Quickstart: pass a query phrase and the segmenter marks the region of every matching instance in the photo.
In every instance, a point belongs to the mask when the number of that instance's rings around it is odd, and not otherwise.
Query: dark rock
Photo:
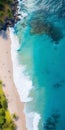
[[[58,88],[62,87],[65,83],[65,81],[63,80],[62,80],[58,82],[53,85],[54,88]]]
[[[56,130],[57,125],[59,121],[60,115],[59,113],[53,113],[46,121],[46,123],[44,125],[44,130]]]

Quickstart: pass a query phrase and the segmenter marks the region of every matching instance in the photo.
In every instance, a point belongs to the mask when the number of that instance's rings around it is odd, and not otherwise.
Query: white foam
[[[38,130],[38,125],[41,118],[39,113],[34,112],[26,113],[25,111],[26,117],[26,122],[28,130]]]
[[[31,97],[28,96],[30,91],[32,88],[32,82],[33,81],[29,80],[29,77],[24,75],[23,71],[25,70],[25,67],[19,64],[17,58],[17,49],[19,48],[19,44],[17,36],[13,33],[14,30],[10,28],[10,35],[12,43],[11,46],[11,53],[13,65],[13,76],[16,87],[20,97],[21,101],[25,102],[29,102],[31,99],[32,101]],[[26,116],[26,123],[28,130],[38,130],[38,124],[40,119],[40,115],[39,114],[34,112],[28,113],[25,112]]]
[[[11,46],[11,54],[13,65],[13,76],[16,87],[20,97],[21,101],[26,102],[30,102],[28,101],[33,100],[29,97],[29,93],[32,88],[32,82],[29,78],[29,76],[25,76],[23,71],[25,70],[25,66],[19,64],[17,57],[18,55],[17,50],[19,47],[19,42],[17,36],[13,33],[14,31],[15,30],[10,28],[10,35],[12,43]]]
[[[21,101],[26,102],[28,102],[32,100],[31,96],[30,98],[29,95],[30,91],[32,88],[32,82],[29,78],[29,77],[24,75],[23,71],[25,70],[25,67],[19,64],[17,58],[17,49],[19,48],[19,44],[17,36],[13,33],[14,31],[15,30],[10,28],[9,31],[10,29],[10,35],[12,43],[11,46],[11,55],[13,66],[13,78],[18,92],[20,97]],[[26,125],[28,129],[29,130],[38,130],[38,125],[40,118],[41,118],[39,114],[35,112],[26,113],[26,111],[24,111],[26,116]]]
[[[17,16],[21,19],[27,17],[28,13],[27,15],[27,12],[23,12],[23,9],[21,12],[21,4],[23,1],[18,0],[18,12],[19,16]]]
[[[34,113],[33,126],[34,130],[38,130],[38,127],[39,121],[41,118],[39,114],[38,113]]]

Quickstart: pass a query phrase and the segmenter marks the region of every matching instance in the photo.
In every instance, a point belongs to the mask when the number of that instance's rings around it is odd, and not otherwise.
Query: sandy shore
[[[26,127],[26,125],[25,116],[23,112],[23,107],[24,109],[23,103],[20,102],[20,99],[16,89],[16,87],[13,81],[13,71],[11,57],[11,49],[10,51],[11,47],[10,49],[11,45],[11,42],[9,37],[9,33],[7,38],[6,34],[1,35],[3,36],[0,35],[0,78],[3,82],[3,89],[8,100],[8,107],[11,114],[16,113],[17,116],[19,117],[17,121],[15,121],[15,122],[17,126],[17,130],[27,130]]]

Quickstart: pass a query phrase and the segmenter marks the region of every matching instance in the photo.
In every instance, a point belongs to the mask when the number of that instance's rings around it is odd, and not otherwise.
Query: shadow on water
[[[7,32],[2,30],[1,32],[0,30],[0,36],[3,36],[1,37],[7,40],[8,38]]]

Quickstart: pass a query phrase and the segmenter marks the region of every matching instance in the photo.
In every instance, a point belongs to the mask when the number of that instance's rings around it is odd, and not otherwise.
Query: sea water
[[[65,21],[65,1],[63,0],[34,0],[19,0],[19,11],[21,15],[20,16],[21,20],[15,25],[14,29],[10,29],[10,34],[12,41],[11,50],[13,65],[13,71],[14,79],[20,98],[25,104],[25,111],[24,109],[26,116],[26,125],[28,130],[65,130],[65,79]]]

